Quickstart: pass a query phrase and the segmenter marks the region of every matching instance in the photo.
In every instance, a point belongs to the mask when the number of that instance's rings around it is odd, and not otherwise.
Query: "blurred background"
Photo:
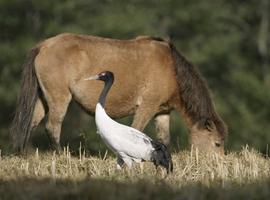
[[[259,150],[263,153],[267,153],[270,140],[270,20],[270,5],[269,0],[205,0],[201,1],[193,0],[116,0],[60,0],[56,1],[48,0],[0,0],[0,106],[1,110],[0,121],[0,149],[9,153],[10,145],[8,128],[12,120],[19,88],[21,71],[21,66],[30,48],[40,41],[60,33],[67,32],[95,35],[120,39],[127,39],[142,35],[148,35],[170,39],[184,56],[195,65],[206,80],[211,88],[213,100],[219,113],[227,124],[229,128],[229,135],[226,145],[227,150],[239,150],[246,144]],[[61,140],[63,145],[69,144],[73,151],[77,151],[80,141],[89,154],[103,154],[106,148],[96,132],[94,118],[84,113],[75,103],[71,103],[63,125]],[[188,147],[187,131],[178,113],[172,111],[171,118],[172,147],[175,152]],[[48,149],[48,139],[46,135],[43,122],[32,135],[31,143],[41,149]],[[153,120],[144,131],[150,135],[155,136]],[[122,123],[131,124],[132,117],[120,119]]]

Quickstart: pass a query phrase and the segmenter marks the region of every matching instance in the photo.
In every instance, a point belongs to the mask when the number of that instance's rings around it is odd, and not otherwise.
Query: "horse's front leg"
[[[141,131],[143,131],[146,126],[154,115],[156,114],[157,110],[157,108],[156,107],[144,106],[140,106],[136,111],[134,117],[132,125],[132,127]]]
[[[169,113],[165,114],[160,114],[156,115],[157,111],[158,109],[157,107],[153,107],[149,106],[148,107],[144,106],[140,106],[137,110],[135,114],[134,119],[132,125],[132,127],[137,129],[141,131],[143,131],[147,124],[148,124],[152,117],[156,116],[155,119],[155,124],[157,136],[165,145],[169,145],[170,141],[170,130],[169,126],[170,120],[170,115]]]

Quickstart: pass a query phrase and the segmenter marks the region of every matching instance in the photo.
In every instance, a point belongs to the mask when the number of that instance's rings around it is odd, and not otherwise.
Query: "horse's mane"
[[[214,123],[219,133],[224,137],[226,136],[227,132],[227,127],[223,121],[216,112],[213,104],[211,99],[210,92],[206,83],[202,77],[190,62],[188,61],[180,54],[172,43],[169,43],[171,50],[175,68],[177,76],[177,80],[179,87],[179,91],[181,102],[182,107],[184,108],[184,112],[189,116],[194,123],[198,123],[199,127],[201,128],[205,127],[205,123],[210,120]]]
[[[161,42],[170,42],[165,39],[160,37],[149,36],[146,36],[142,35],[143,36],[138,36],[134,39],[139,40],[153,40]]]

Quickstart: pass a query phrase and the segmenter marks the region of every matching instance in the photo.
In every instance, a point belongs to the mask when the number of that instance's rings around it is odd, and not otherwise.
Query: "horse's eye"
[[[215,141],[215,146],[218,147],[222,146],[221,145],[220,143],[216,142]]]

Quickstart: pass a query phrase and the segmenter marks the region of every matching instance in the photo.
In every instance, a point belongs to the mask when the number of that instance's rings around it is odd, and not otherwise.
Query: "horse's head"
[[[208,119],[203,121],[203,123],[197,123],[192,126],[190,130],[190,142],[193,148],[196,149],[196,148],[201,152],[215,152],[222,155],[224,154],[224,143],[225,137],[227,133],[227,128],[225,127],[223,122],[218,122],[214,123],[214,122]]]

